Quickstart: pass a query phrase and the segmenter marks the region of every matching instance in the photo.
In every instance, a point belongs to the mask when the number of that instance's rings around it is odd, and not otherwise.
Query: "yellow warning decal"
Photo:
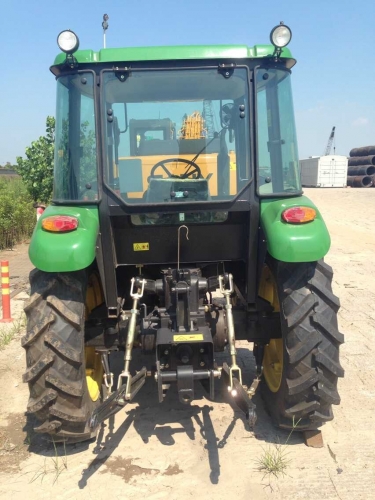
[[[133,250],[136,251],[148,251],[149,249],[149,243],[134,243],[133,246]]]
[[[236,170],[236,162],[232,162],[234,161],[230,162],[230,170]]]
[[[197,334],[186,334],[174,335],[173,337],[173,341],[176,342],[184,342],[199,341],[203,341],[204,337],[203,338],[203,334],[199,333]]]

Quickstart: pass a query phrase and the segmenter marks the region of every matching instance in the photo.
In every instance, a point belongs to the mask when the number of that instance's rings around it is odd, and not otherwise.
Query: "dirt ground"
[[[335,270],[333,289],[340,298],[339,326],[347,339],[341,350],[341,361],[345,371],[345,378],[340,380],[341,405],[334,407],[335,419],[323,427],[324,448],[307,448],[299,434],[293,434],[286,449],[288,464],[286,475],[278,478],[268,478],[257,470],[257,460],[268,450],[287,439],[288,433],[273,428],[259,396],[255,397],[258,419],[253,433],[247,431],[240,413],[224,402],[211,403],[201,392],[191,408],[179,406],[172,392],[162,405],[158,404],[155,382],[149,381],[132,404],[128,406],[103,428],[95,442],[66,447],[53,445],[32,432],[32,423],[24,415],[29,391],[21,379],[25,361],[20,344],[21,330],[11,343],[0,351],[0,499],[140,499],[146,497],[150,500],[169,499],[183,500],[192,498],[239,499],[373,499],[375,470],[375,289],[374,285],[375,239],[375,189],[306,189],[305,193],[318,205],[328,226],[333,242],[326,260]],[[238,345],[240,361],[245,370],[245,380],[249,381],[254,374],[254,362],[245,342]],[[18,295],[12,300],[19,312],[25,295]]]

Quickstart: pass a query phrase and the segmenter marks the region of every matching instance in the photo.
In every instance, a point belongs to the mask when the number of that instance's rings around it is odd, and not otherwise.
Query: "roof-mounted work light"
[[[289,27],[287,26],[281,21],[280,24],[272,29],[270,35],[270,39],[275,48],[273,56],[274,56],[276,63],[279,59],[283,48],[287,46],[291,40],[292,36],[292,33]]]
[[[79,40],[76,34],[70,30],[64,30],[58,35],[57,39],[57,43],[60,49],[67,54],[72,54],[78,50],[79,44]]]
[[[276,49],[280,49],[287,46],[290,42],[292,37],[292,33],[289,27],[283,24],[283,22],[279,22],[281,24],[273,28],[270,34],[270,38],[271,42],[275,47]]]

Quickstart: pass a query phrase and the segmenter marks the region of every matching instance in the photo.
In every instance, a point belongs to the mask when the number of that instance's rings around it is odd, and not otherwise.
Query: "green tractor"
[[[291,30],[282,23],[271,31],[271,44],[253,46],[185,46],[78,50],[78,38],[71,30],[61,32],[57,40],[61,51],[50,69],[57,79],[57,98],[53,202],[38,220],[30,245],[29,256],[36,269],[30,274],[31,296],[26,309],[27,331],[21,342],[26,351],[27,369],[22,379],[28,383],[30,395],[27,410],[40,421],[34,431],[49,434],[55,441],[76,442],[93,438],[102,422],[122,409],[139,392],[148,377],[152,377],[161,403],[171,385],[181,403],[192,403],[199,381],[211,399],[215,397],[215,385],[219,381],[252,427],[257,419],[252,398],[259,383],[264,401],[275,425],[290,430],[298,421],[298,431],[314,430],[333,418],[331,405],[340,403],[336,380],[344,374],[339,362],[339,347],[344,339],[337,326],[338,300],[331,291],[332,269],[322,261],[330,246],[329,234],[318,208],[302,194],[291,90],[291,69],[296,62],[286,47],[291,38]],[[236,340],[251,341],[256,364],[255,379],[245,386],[237,359]],[[117,379],[112,373],[111,354],[115,351],[124,351],[124,366]],[[228,362],[218,366],[215,354],[226,350]],[[134,348],[140,349],[142,363],[136,364],[132,356]]]

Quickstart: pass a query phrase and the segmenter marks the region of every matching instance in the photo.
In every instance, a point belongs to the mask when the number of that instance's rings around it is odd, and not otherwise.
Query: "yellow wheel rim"
[[[267,384],[269,388],[272,392],[277,392],[279,389],[281,384],[283,367],[283,343],[282,339],[271,339],[268,345],[264,348],[263,367],[263,374]]]
[[[267,384],[267,385],[272,392],[277,392],[281,386],[283,367],[283,339],[271,339],[268,345],[265,346],[263,360],[263,375]],[[276,284],[274,279],[268,266],[264,266],[259,291],[259,296],[270,302],[274,309],[274,312],[279,312],[280,308]]]
[[[101,386],[103,379],[103,369],[101,361],[101,357],[99,353],[96,353],[94,347],[85,347],[86,373],[86,381],[89,394],[92,401],[97,401],[100,395]]]
[[[85,356],[86,378],[87,386],[90,397],[93,401],[99,400],[104,370],[101,361],[101,357],[99,353],[96,353],[94,347],[85,347]],[[103,294],[99,276],[95,271],[89,276],[86,297],[86,319],[88,318],[92,310],[104,302]]]

